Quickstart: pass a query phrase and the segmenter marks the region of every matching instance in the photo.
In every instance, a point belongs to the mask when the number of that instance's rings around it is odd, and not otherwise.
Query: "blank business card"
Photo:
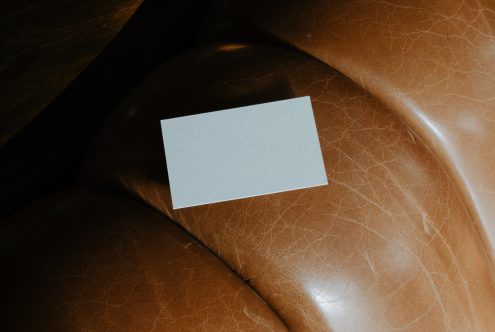
[[[161,125],[173,207],[175,209],[286,191],[328,184],[310,99],[309,96],[194,115],[162,120]]]

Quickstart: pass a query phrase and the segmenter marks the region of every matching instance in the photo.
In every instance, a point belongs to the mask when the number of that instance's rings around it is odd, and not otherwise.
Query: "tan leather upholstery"
[[[479,220],[490,243],[489,248],[492,255],[495,245],[495,159],[494,150],[495,130],[495,2],[491,0],[418,0],[397,1],[321,0],[299,1],[225,0],[216,2],[202,29],[204,40],[274,40],[308,54],[336,69],[371,93],[389,107],[409,126],[442,161],[443,165],[452,175],[473,218]]]
[[[490,263],[475,220],[470,217],[460,193],[442,163],[414,133],[402,123],[394,112],[347,78],[323,64],[292,52],[265,46],[221,45],[199,49],[167,63],[140,84],[134,93],[128,96],[102,129],[89,155],[84,171],[83,182],[126,191],[178,222],[224,260],[270,304],[292,330],[383,330],[392,329],[417,330],[480,330],[494,328],[494,293]],[[172,211],[159,130],[159,119],[302,95],[311,95],[330,186],[328,186]]]
[[[299,331],[495,331],[495,287],[490,243],[494,243],[493,154],[494,59],[492,25],[495,11],[488,2],[426,1],[417,2],[306,1],[237,1],[218,2],[205,20],[201,41],[221,40],[254,41],[275,44],[279,47],[249,43],[222,43],[201,46],[166,62],[142,80],[121,102],[97,134],[81,168],[79,186],[91,190],[52,197],[20,213],[10,221],[11,228],[2,242],[16,254],[14,261],[29,265],[23,275],[33,276],[22,294],[11,316],[19,318],[25,305],[29,313],[41,313],[26,322],[51,330],[173,330],[177,328],[213,330],[287,329]],[[329,183],[325,186],[177,210],[172,209],[159,123],[160,119],[306,95],[311,97]],[[57,224],[45,235],[17,235],[48,223]],[[19,239],[47,248],[45,252],[23,242],[6,240]],[[106,190],[128,198],[98,194]]]
[[[95,192],[67,192],[38,202],[10,219],[10,230],[2,229],[3,249],[15,250],[15,258],[18,268],[17,278],[24,278],[8,307],[13,314],[8,317],[13,323],[5,331],[175,331],[192,329],[214,331],[253,330],[285,330],[284,326],[269,307],[240,279],[208,250],[165,218],[150,210],[124,199]]]

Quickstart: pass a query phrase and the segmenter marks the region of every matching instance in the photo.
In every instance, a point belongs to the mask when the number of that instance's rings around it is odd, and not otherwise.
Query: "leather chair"
[[[40,200],[14,214],[2,225],[1,240],[6,266],[5,321],[11,330],[36,331],[288,330],[313,331],[495,331],[495,294],[493,268],[493,247],[495,243],[495,146],[495,33],[495,3],[487,1],[284,1],[237,0],[216,2],[204,19],[197,46],[164,63],[140,81],[101,126],[81,166],[78,187]],[[172,209],[160,130],[160,119],[300,96],[310,95],[330,185],[177,210]]]

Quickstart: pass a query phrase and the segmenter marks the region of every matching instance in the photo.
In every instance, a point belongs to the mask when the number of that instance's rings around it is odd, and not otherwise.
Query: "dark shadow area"
[[[66,187],[74,183],[81,159],[91,137],[100,123],[113,108],[122,96],[149,70],[164,60],[189,47],[194,41],[194,37],[200,21],[210,2],[199,0],[177,1],[160,1],[146,0],[112,42],[98,56],[67,89],[62,92],[46,109],[0,149],[0,219],[33,199]]]

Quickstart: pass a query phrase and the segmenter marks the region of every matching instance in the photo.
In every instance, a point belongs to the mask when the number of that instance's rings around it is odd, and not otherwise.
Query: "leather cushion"
[[[407,127],[396,113],[350,80],[326,65],[295,53],[273,47],[231,44],[198,48],[164,64],[141,82],[122,102],[103,127],[86,159],[81,176],[81,184],[122,191],[136,197],[179,223],[233,268],[274,308],[291,329],[298,330],[487,330],[494,329],[494,292],[490,261],[474,220],[469,214],[462,196],[442,163],[412,129]],[[163,118],[209,111],[304,95],[311,96],[329,182],[327,186],[177,210],[171,208],[159,122]]]
[[[408,0],[404,1],[318,0],[303,1],[221,0],[214,3],[201,28],[201,41],[235,41],[244,40],[275,43],[299,50],[327,64],[345,75],[375,96],[394,111],[426,144],[439,158],[459,187],[469,212],[481,224],[480,235],[487,238],[487,249],[494,258],[495,238],[495,158],[494,150],[495,128],[495,2],[491,0],[470,1],[458,0]]]
[[[10,331],[162,331],[196,330],[213,331],[245,331],[286,330],[283,324],[269,307],[237,276],[216,257],[193,238],[162,216],[129,200],[98,192],[70,191],[46,198],[12,216],[2,227],[0,242],[2,253],[8,256],[11,264],[6,266],[3,258],[3,276],[10,279],[3,282],[2,323],[4,329]]]

